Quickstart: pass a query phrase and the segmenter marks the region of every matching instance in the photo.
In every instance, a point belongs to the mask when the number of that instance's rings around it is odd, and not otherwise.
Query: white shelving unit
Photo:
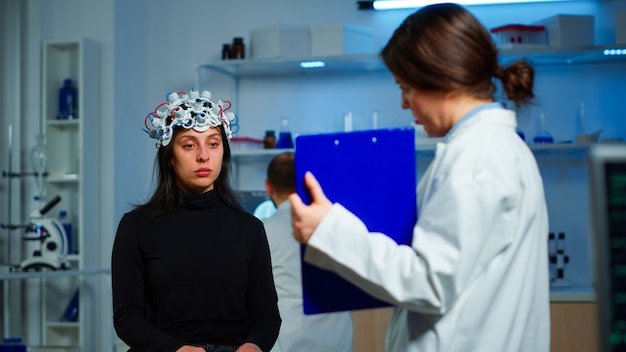
[[[90,245],[96,243],[99,235],[99,204],[98,200],[99,184],[99,165],[97,161],[99,153],[99,49],[96,42],[85,39],[68,41],[44,41],[42,49],[42,102],[41,121],[45,135],[48,156],[47,199],[59,195],[62,201],[52,209],[49,217],[57,216],[60,210],[67,210],[72,228],[72,240],[74,252],[70,256],[71,270],[49,277],[42,277],[42,347],[53,346],[67,348],[82,348],[85,342],[84,328],[91,318],[84,313],[90,305],[87,293],[90,289],[86,277],[78,274],[89,273],[87,269],[97,267],[94,257],[90,252],[95,253],[97,249]],[[71,120],[58,120],[58,91],[66,78],[71,78],[78,90],[78,118]],[[76,290],[79,290],[79,317],[77,322],[61,321],[65,309]]]

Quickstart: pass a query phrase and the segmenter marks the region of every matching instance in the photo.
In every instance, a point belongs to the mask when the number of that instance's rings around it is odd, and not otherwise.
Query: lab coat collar
[[[514,130],[517,126],[515,112],[504,108],[501,105],[483,104],[481,109],[473,110],[471,115],[467,113],[468,118],[464,120],[462,124],[457,124],[444,138],[442,141],[437,143],[435,150],[435,157],[428,168],[422,179],[430,179],[437,170],[442,159],[441,155],[447,151],[447,144],[457,136],[463,133],[474,125],[485,124],[504,125],[509,126]],[[433,183],[429,181],[424,184],[426,189],[422,190],[421,194],[430,194],[430,185]],[[420,196],[420,190],[418,190],[418,207],[424,201]]]
[[[517,126],[516,115],[514,111],[506,109],[499,103],[490,103],[486,104],[483,104],[475,108],[463,117],[446,135],[443,140],[443,143],[447,143],[457,135],[461,133],[465,130],[477,124],[495,124],[511,126],[514,130]]]

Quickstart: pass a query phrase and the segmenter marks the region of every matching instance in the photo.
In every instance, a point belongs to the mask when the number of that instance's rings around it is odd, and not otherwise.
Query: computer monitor
[[[589,185],[592,223],[593,229],[594,263],[596,276],[599,348],[601,352],[609,352],[626,351],[626,143],[617,145],[600,145],[592,147],[589,153]]]

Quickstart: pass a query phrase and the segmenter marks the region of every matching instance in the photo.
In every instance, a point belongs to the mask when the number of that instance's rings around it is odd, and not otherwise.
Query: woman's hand
[[[258,346],[252,343],[246,343],[242,345],[235,351],[238,352],[263,352]]]
[[[309,171],[305,175],[305,184],[311,195],[312,200],[310,205],[305,205],[296,193],[290,195],[289,199],[291,203],[293,234],[294,238],[299,242],[303,244],[307,244],[312,234],[323,218],[330,210],[332,206],[332,202],[326,197],[320,185],[314,176]]]

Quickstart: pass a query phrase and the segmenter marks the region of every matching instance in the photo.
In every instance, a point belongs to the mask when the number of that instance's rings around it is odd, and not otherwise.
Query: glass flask
[[[289,149],[294,148],[294,145],[291,132],[289,126],[289,119],[284,116],[281,120],[281,126],[279,134],[278,139],[275,146],[276,149]]]
[[[545,118],[544,113],[540,113],[539,116],[537,123],[538,121],[538,131],[536,135],[534,136],[533,141],[536,144],[550,144],[554,143],[554,140],[550,133],[546,131],[545,126]]]
[[[36,142],[35,146],[31,150],[31,161],[32,165],[37,188],[40,199],[45,198],[46,192],[47,163],[48,157],[46,146],[45,135],[39,133],[36,137]]]

